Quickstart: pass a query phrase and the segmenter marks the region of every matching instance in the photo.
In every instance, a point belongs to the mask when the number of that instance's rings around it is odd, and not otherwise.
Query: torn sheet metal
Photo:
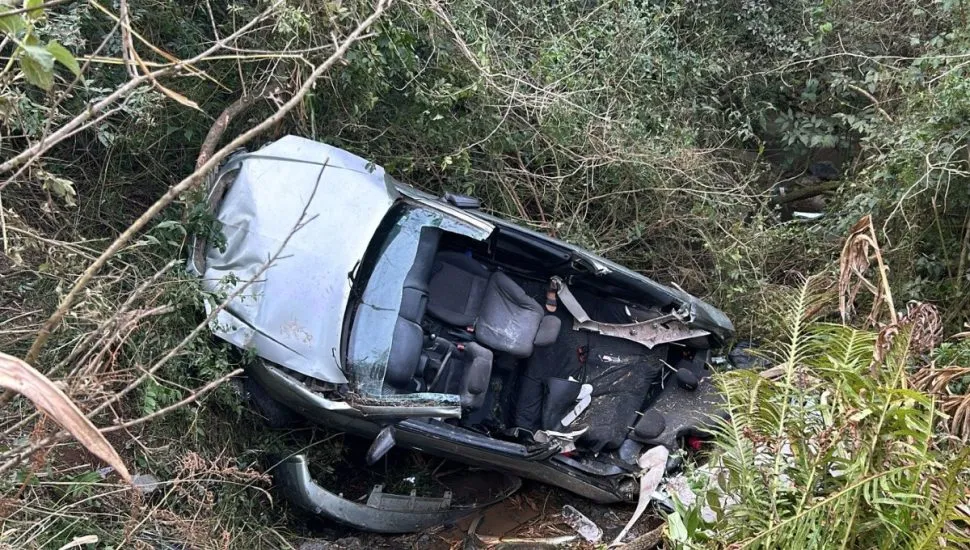
[[[486,501],[463,504],[456,504],[450,492],[439,498],[387,494],[380,485],[372,490],[366,503],[353,502],[324,489],[311,479],[305,455],[296,455],[287,459],[277,467],[276,478],[290,501],[308,511],[362,530],[383,533],[407,533],[420,531],[435,526],[451,523],[477,510],[509,497],[521,487],[521,479],[511,476],[504,476],[505,484]]]
[[[621,544],[622,540],[643,514],[657,489],[666,471],[667,458],[669,457],[669,450],[664,446],[660,445],[650,449],[639,458],[638,464],[641,469],[640,482],[640,491],[637,505],[633,515],[628,522],[609,546],[613,547]]]
[[[558,277],[552,277],[559,299],[574,318],[574,330],[586,330],[613,337],[629,340],[643,345],[652,350],[656,345],[686,340],[697,337],[709,336],[709,331],[690,328],[687,324],[693,316],[687,312],[681,313],[675,312],[660,318],[623,324],[599,322],[591,319],[563,280]]]

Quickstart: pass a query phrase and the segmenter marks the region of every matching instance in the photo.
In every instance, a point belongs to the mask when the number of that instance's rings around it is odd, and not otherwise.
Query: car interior
[[[414,262],[407,275],[384,380],[386,394],[426,392],[459,395],[463,417],[447,422],[492,438],[533,443],[539,432],[582,432],[574,442],[579,453],[613,453],[632,457],[664,429],[664,417],[648,410],[652,399],[682,364],[706,360],[707,338],[649,348],[629,340],[573,329],[573,315],[560,303],[547,301],[551,276],[568,280],[572,293],[591,317],[604,323],[627,323],[655,318],[665,313],[666,303],[638,303],[630,298],[644,294],[623,286],[622,280],[598,277],[570,250],[511,227],[499,226],[485,242],[431,227],[422,229]],[[590,398],[577,409],[585,388]]]

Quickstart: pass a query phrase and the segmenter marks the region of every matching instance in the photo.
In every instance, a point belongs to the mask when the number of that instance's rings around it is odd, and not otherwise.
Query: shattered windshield
[[[466,227],[462,222],[435,211],[407,203],[399,203],[389,213],[378,229],[361,265],[354,285],[346,359],[346,373],[361,398],[378,398],[385,403],[390,399],[407,404],[458,404],[457,396],[441,394],[410,392],[403,388],[391,389],[386,380],[389,363],[393,353],[397,357],[424,346],[419,318],[408,318],[411,314],[402,311],[402,299],[406,280],[420,250],[422,255],[431,255],[423,261],[431,261],[435,249],[429,251],[419,246],[423,236],[427,237],[427,232],[450,231],[464,234],[474,230]],[[402,327],[411,329],[402,331]]]

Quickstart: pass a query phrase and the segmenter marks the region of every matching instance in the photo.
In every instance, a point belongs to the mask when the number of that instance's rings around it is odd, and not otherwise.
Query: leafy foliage
[[[28,82],[45,90],[50,90],[54,81],[54,67],[55,61],[68,69],[76,76],[80,76],[80,67],[71,52],[55,40],[48,41],[46,45],[42,45],[37,35],[36,24],[46,18],[42,0],[27,0],[24,5],[24,12],[4,15],[0,11],[0,29],[16,46],[7,64],[0,73],[0,79],[11,67],[12,63],[16,60],[21,72]]]
[[[877,333],[814,320],[818,307],[827,301],[819,279],[809,279],[783,299],[787,339],[768,350],[783,372],[775,381],[749,371],[727,373],[718,378],[732,420],[717,424],[713,486],[705,501],[717,514],[712,526],[719,543],[735,548],[777,548],[936,547],[944,540],[967,541],[949,525],[960,497],[949,492],[970,456],[966,451],[953,454],[941,450],[934,427],[938,414],[932,397],[907,387],[907,369],[910,363],[909,336],[904,331],[897,335],[883,359],[879,359]]]
[[[783,382],[725,378],[733,407],[758,429],[801,453],[744,466],[765,451],[735,432],[737,475],[754,504],[724,510],[723,524],[736,541],[769,547],[810,535],[814,541],[866,545],[862,532],[887,542],[911,514],[922,522],[906,541],[933,543],[962,479],[927,442],[927,424],[940,413],[895,376],[906,354],[896,349],[874,378],[868,376],[873,334],[820,324],[793,312],[827,307],[813,292],[798,293],[799,308],[776,312],[803,274],[828,270],[847,229],[864,214],[872,215],[900,304],[916,298],[938,304],[951,334],[962,325],[970,308],[970,156],[970,63],[967,0],[758,0],[606,1],[399,0],[323,80],[263,138],[297,133],[347,148],[428,192],[459,191],[483,197],[487,209],[575,243],[707,298],[729,312],[741,336],[781,342],[776,363],[787,366]],[[131,81],[133,52],[150,69],[190,58],[268,11],[261,25],[239,37],[233,48],[138,88],[21,170],[1,174],[0,345],[10,354],[24,354],[38,328],[95,257],[149,205],[194,168],[198,151],[215,117],[244,93],[262,98],[226,132],[229,137],[273,112],[333,48],[332,40],[371,12],[370,0],[203,3],[131,0],[124,3],[132,36],[127,50],[119,26],[121,4],[0,0],[0,41],[0,163],[50,138],[51,133]],[[155,218],[153,227],[111,259],[60,328],[37,363],[91,410],[128,378],[179,345],[203,315],[199,289],[178,266],[155,279],[173,257],[182,257],[185,233],[219,237],[193,194]],[[172,476],[186,446],[213,464],[224,451],[250,466],[253,449],[276,449],[281,442],[251,425],[237,395],[225,388],[147,428],[127,450],[138,464]],[[156,412],[246,361],[203,339],[190,342],[115,411],[133,415]],[[211,542],[226,524],[240,540],[257,541],[252,526],[275,523],[259,492],[194,487],[218,495],[211,532],[182,537]],[[833,161],[841,179],[820,194],[826,216],[811,224],[786,219],[792,209],[778,200],[781,188],[800,183],[812,162]],[[17,539],[54,547],[99,528],[107,541],[112,527],[50,512],[40,522],[25,512],[17,521],[40,526]],[[941,365],[964,368],[968,357],[961,342],[937,351]],[[699,514],[683,511],[685,541],[704,531]],[[179,496],[165,509],[196,518],[195,499]],[[14,403],[5,430],[27,440]],[[55,488],[41,484],[26,489],[38,501],[51,498]],[[967,379],[953,378],[948,391],[966,391]],[[106,326],[120,310],[132,323]],[[931,460],[922,467],[909,466],[921,452]],[[830,530],[801,525],[808,518]],[[776,469],[789,477],[766,479]]]

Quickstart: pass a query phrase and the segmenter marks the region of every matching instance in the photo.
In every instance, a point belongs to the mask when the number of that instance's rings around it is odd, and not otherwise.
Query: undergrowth
[[[812,278],[777,299],[787,336],[762,352],[779,367],[772,380],[752,371],[730,372],[719,377],[719,386],[726,398],[730,421],[720,421],[715,431],[715,450],[709,466],[699,475],[706,479],[706,491],[692,508],[679,508],[681,530],[672,536],[677,547],[784,548],[932,548],[970,543],[961,507],[970,451],[939,431],[941,412],[932,396],[913,388],[909,377],[919,358],[913,354],[914,334],[927,329],[915,319],[902,319],[888,342],[883,331],[864,330],[825,321],[826,313],[833,312],[831,284],[822,278]],[[711,511],[706,522],[697,508]]]
[[[389,173],[432,193],[458,191],[482,197],[487,210],[577,244],[705,298],[730,314],[741,338],[791,343],[791,326],[775,314],[806,273],[829,273],[849,229],[864,213],[873,217],[900,309],[911,299],[936,304],[948,335],[962,330],[970,303],[970,69],[967,1],[687,0],[679,2],[455,0],[447,3],[396,1],[291,110],[250,144],[252,148],[290,132],[332,143],[383,165]],[[42,3],[0,2],[0,351],[25,358],[43,325],[102,252],[154,202],[194,169],[204,139],[219,113],[245,94],[256,100],[227,126],[224,142],[276,112],[343,37],[375,8],[369,1],[187,3],[174,0]],[[149,546],[180,539],[204,548],[287,547],[289,515],[262,477],[275,455],[333,435],[287,435],[267,431],[230,384],[196,397],[194,391],[244,366],[246,359],[195,330],[205,314],[199,285],[184,271],[185,237],[209,226],[186,192],[96,271],[33,364],[60,385],[99,426],[154,415],[188,397],[191,402],[151,421],[108,435],[135,473],[152,473],[164,485],[139,500],[70,442],[23,454],[57,430],[21,398],[4,403],[2,455],[0,486],[0,542],[26,548],[54,548],[93,533],[106,545]],[[942,526],[954,464],[939,447],[930,425],[943,409],[956,415],[967,387],[965,338],[917,355],[947,368],[944,394],[907,389],[898,369],[914,357],[895,347],[870,377],[871,333],[810,322],[782,359],[787,383],[727,377],[724,387],[746,433],[724,426],[738,446],[733,475],[751,483],[723,487],[753,500],[738,508],[723,507],[718,527],[733,542],[771,547],[807,535],[820,544],[893,540],[908,513],[922,524],[905,537],[947,532]],[[233,39],[230,49],[144,83],[97,114],[97,119],[54,142],[57,131],[148,69],[198,54],[252,22],[259,23]],[[784,198],[805,191],[825,215],[812,223],[791,218],[804,204]],[[834,184],[807,175],[812,166],[829,161],[838,175]],[[27,150],[46,144],[27,164],[6,165]],[[774,451],[767,465],[743,462]],[[122,10],[132,34],[121,32]]]

